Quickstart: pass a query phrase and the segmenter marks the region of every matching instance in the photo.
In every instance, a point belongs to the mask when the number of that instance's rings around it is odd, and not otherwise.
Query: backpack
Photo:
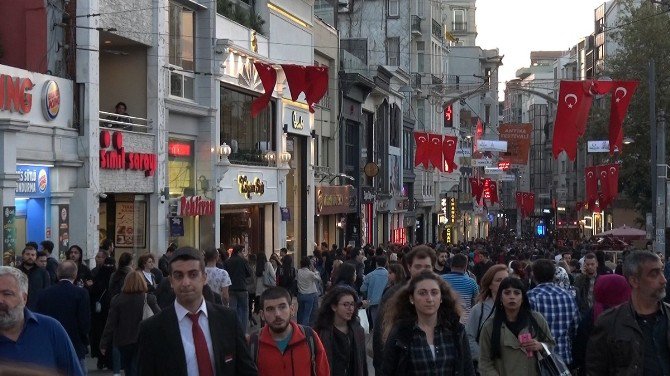
[[[316,366],[315,362],[316,350],[314,338],[314,332],[312,328],[308,326],[298,325],[303,335],[305,335],[308,346],[310,352],[310,356],[311,372],[312,376],[317,376],[316,371]],[[259,351],[259,333],[257,332],[250,335],[250,353],[252,357],[254,364],[257,364],[258,355]]]

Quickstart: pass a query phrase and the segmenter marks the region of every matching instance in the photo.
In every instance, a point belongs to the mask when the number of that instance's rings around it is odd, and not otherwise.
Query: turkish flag
[[[415,132],[414,135],[416,145],[415,154],[415,166],[422,164],[425,169],[427,169],[429,165],[428,155],[429,149],[428,137],[429,137],[428,133],[419,132]]]
[[[606,203],[611,203],[618,194],[618,178],[619,170],[617,164],[609,164],[597,166],[598,176],[600,183],[601,189],[601,193],[603,194]],[[603,207],[607,205],[600,205]]]
[[[559,99],[554,127],[552,149],[555,160],[561,151],[565,151],[569,159],[574,161],[576,157],[577,139],[585,132],[585,127],[592,101],[592,98],[586,89],[584,81],[560,81]]]
[[[614,85],[614,81],[602,80],[589,80],[590,84],[589,93],[592,95],[604,95],[610,93]]]
[[[329,79],[327,66],[306,66],[306,77],[307,87],[305,91],[305,96],[310,112],[315,113],[313,106],[321,100],[328,90],[328,83]]]
[[[427,156],[430,162],[434,167],[440,171],[443,171],[442,154],[442,144],[443,142],[442,135],[436,134],[428,134],[429,138],[429,145],[428,152]]]
[[[528,193],[528,198],[524,200],[524,204],[526,208],[527,216],[531,215],[534,211],[535,205],[535,194],[533,193]]]
[[[458,140],[456,136],[450,136],[448,135],[444,137],[442,145],[442,151],[444,159],[444,171],[448,172],[452,172],[456,170],[458,166],[456,165],[454,161],[457,145]]]
[[[634,94],[639,83],[638,81],[615,81],[614,84],[615,87],[611,99],[611,105],[609,129],[610,154],[614,154],[615,150],[622,151],[623,135],[622,125],[633,95]]]
[[[287,64],[282,64],[281,66],[286,76],[287,81],[291,95],[291,100],[296,101],[301,93],[305,91],[307,87],[306,74],[306,67],[301,65]]]
[[[254,65],[259,75],[264,89],[264,94],[254,100],[251,106],[251,113],[252,117],[257,116],[268,104],[273,93],[277,78],[277,72],[271,65],[256,61]]]
[[[598,193],[598,180],[599,174],[598,176],[597,166],[585,167],[585,181],[586,195],[586,199],[590,204],[597,199]]]
[[[491,204],[497,203],[499,202],[497,190],[497,182],[492,180],[491,180],[488,187],[489,191],[490,199]]]
[[[477,197],[481,194],[478,193],[479,189],[479,179],[475,178],[469,178],[470,185],[471,187],[472,197]]]

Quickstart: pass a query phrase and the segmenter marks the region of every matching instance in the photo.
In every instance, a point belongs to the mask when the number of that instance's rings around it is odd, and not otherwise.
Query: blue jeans
[[[238,320],[244,333],[247,333],[248,329],[249,313],[249,301],[248,303],[249,295],[245,289],[244,291],[229,291],[230,300],[229,307],[237,313]]]
[[[121,360],[121,355],[120,351],[118,347],[114,346],[112,350],[112,357],[111,355],[113,373],[118,374],[122,373],[121,372],[122,367]]]
[[[298,293],[298,307],[297,320],[299,324],[304,325],[309,325],[311,316],[313,312],[317,310],[318,300],[318,293],[302,294]]]

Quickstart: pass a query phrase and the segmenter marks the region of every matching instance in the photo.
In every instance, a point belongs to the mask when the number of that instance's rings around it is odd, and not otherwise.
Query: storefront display
[[[47,228],[50,228],[50,217],[49,213],[51,189],[50,172],[50,166],[34,165],[18,165],[15,172],[19,175],[15,192],[15,201],[16,217],[15,221],[16,235],[16,243],[20,247],[28,241],[34,241],[39,242],[47,238]]]

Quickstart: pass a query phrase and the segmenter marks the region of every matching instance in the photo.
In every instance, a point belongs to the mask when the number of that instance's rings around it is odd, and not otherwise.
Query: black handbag
[[[555,354],[550,352],[546,344],[542,343],[543,350],[537,352],[537,362],[538,374],[541,376],[570,376],[571,372],[564,362],[559,356]]]

